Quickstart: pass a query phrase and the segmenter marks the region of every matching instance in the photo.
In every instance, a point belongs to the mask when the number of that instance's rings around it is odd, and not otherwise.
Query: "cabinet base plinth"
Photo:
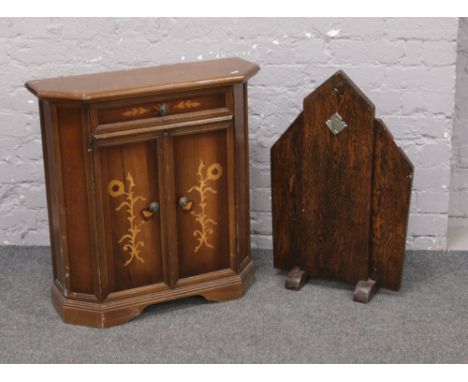
[[[55,285],[52,288],[52,302],[57,312],[65,323],[101,328],[105,328],[123,324],[140,315],[147,306],[157,303],[198,295],[202,296],[208,300],[221,302],[241,298],[253,282],[254,274],[254,264],[250,261],[248,265],[237,275],[227,277],[173,289],[136,296],[110,302],[98,303],[67,298],[59,291]]]

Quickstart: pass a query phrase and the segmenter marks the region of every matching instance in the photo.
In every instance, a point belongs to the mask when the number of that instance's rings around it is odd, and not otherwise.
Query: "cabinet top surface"
[[[28,81],[25,85],[33,94],[42,99],[55,99],[77,101],[91,101],[106,100],[124,97],[193,89],[238,83],[246,81],[259,70],[259,66],[248,61],[238,58],[227,58],[223,59],[187,63],[169,64],[159,66],[80,75],[59,77],[41,80]]]

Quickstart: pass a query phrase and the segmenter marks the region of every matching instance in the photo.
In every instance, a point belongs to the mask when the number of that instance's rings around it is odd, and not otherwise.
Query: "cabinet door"
[[[164,241],[162,217],[164,213],[164,187],[162,179],[162,150],[161,141],[159,137],[151,140],[101,147],[96,150],[96,171],[98,178],[96,184],[101,202],[96,205],[102,206],[101,217],[101,254],[102,283],[105,296],[117,292],[150,285],[157,289],[167,288],[167,262],[163,253]],[[126,296],[132,293],[126,292]]]
[[[166,132],[165,143],[165,151],[168,171],[166,175],[168,180],[169,238],[171,245],[171,257],[174,261],[173,273],[179,285],[190,281],[178,280],[194,276],[203,275],[195,280],[215,278],[222,274],[231,273],[234,268],[234,243],[235,233],[233,172],[232,123],[209,124],[197,127]]]

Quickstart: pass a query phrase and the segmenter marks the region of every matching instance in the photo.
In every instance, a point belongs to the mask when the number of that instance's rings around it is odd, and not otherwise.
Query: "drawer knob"
[[[158,111],[161,116],[167,115],[169,112],[169,106],[165,103],[158,105]]]
[[[180,206],[185,210],[190,210],[192,206],[192,203],[187,197],[183,196],[179,199],[179,206]]]
[[[154,213],[159,211],[160,207],[159,203],[155,202],[151,202],[148,207],[149,211],[153,212]]]

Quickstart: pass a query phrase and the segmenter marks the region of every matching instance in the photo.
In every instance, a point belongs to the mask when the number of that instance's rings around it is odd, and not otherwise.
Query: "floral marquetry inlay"
[[[111,197],[116,198],[124,196],[125,200],[114,210],[119,211],[125,208],[127,212],[127,219],[129,223],[128,231],[119,239],[118,243],[122,245],[122,249],[129,254],[129,259],[124,263],[124,267],[130,264],[135,258],[144,264],[144,260],[140,254],[140,250],[144,245],[143,241],[137,240],[138,235],[141,231],[141,227],[146,221],[141,221],[137,223],[136,204],[140,201],[144,201],[145,197],[134,195],[133,189],[135,185],[133,178],[129,171],[126,178],[128,185],[128,191],[122,181],[115,179],[110,181],[108,185],[108,192]]]
[[[209,193],[216,194],[217,192],[214,188],[208,185],[209,182],[213,182],[217,180],[221,177],[223,170],[222,166],[218,163],[212,163],[204,172],[205,166],[203,160],[200,160],[200,162],[197,173],[199,180],[198,185],[191,187],[187,192],[197,192],[199,195],[200,202],[195,211],[194,209],[191,213],[200,227],[200,229],[194,231],[193,236],[197,238],[198,241],[195,247],[194,252],[196,253],[203,245],[209,248],[213,248],[213,245],[209,241],[210,236],[214,233],[213,226],[218,223],[211,218],[210,218],[206,212],[207,204],[208,206],[207,195]]]

